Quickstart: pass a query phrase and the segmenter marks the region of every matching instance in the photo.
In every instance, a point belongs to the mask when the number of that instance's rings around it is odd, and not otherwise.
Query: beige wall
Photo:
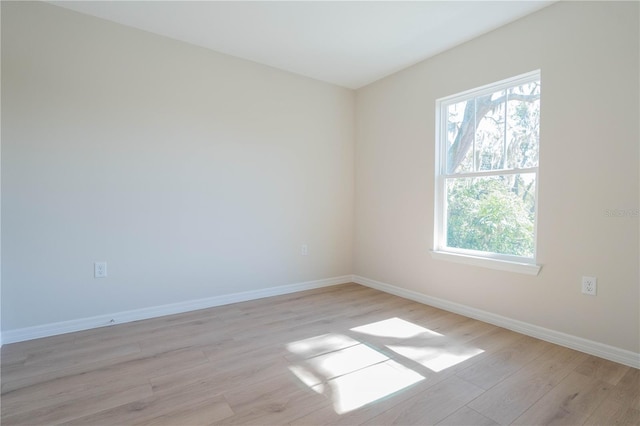
[[[2,3],[2,327],[6,330],[350,274],[352,270],[354,126],[354,92],[42,3]],[[93,261],[108,261],[108,279],[93,279]],[[300,256],[300,244],[309,244],[309,256]]]
[[[639,353],[639,217],[605,217],[606,209],[639,209],[639,62],[638,3],[561,2],[375,83],[357,92],[355,274],[379,281],[533,324]],[[544,266],[538,277],[461,265],[431,258],[433,227],[435,99],[540,68],[542,73],[542,100],[538,238],[538,261]],[[582,274],[598,277],[598,295],[592,298],[579,293]]]

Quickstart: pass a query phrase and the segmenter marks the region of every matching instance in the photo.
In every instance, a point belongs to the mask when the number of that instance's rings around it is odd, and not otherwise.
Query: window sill
[[[501,260],[495,259],[491,259],[460,254],[433,250],[431,254],[434,259],[442,260],[469,265],[524,274],[535,276],[537,276],[542,266],[540,265]]]

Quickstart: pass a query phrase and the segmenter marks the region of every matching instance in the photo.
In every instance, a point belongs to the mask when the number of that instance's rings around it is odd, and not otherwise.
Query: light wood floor
[[[159,424],[171,425],[218,424],[304,425],[309,424],[440,424],[444,425],[547,424],[640,424],[640,371],[480,322],[354,284],[338,286],[7,345],[2,348],[2,377],[1,418],[3,426],[53,424],[98,425]]]

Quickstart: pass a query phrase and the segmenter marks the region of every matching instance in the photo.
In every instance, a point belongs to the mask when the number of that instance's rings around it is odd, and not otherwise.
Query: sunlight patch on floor
[[[331,333],[289,343],[286,347],[291,354],[285,357],[297,361],[288,367],[292,374],[302,383],[317,393],[325,396],[331,400],[336,413],[343,414],[397,393],[425,379],[420,373],[400,363],[401,361],[418,369],[417,363],[436,373],[456,365],[482,353],[481,349],[456,343],[441,334],[405,320],[395,317],[352,328],[346,333],[354,336]]]
[[[347,374],[359,369],[388,360],[387,356],[365,345],[361,344],[359,345],[326,354],[306,360],[304,364],[311,368],[324,377],[330,379],[342,375]]]
[[[389,319],[372,323],[366,325],[353,328],[350,330],[356,332],[378,337],[401,338],[410,338],[425,334],[433,336],[442,336],[441,334],[399,318],[395,317]]]
[[[289,368],[304,384],[310,387],[323,383],[338,376],[344,375],[375,364],[389,360],[387,356],[363,344],[359,344],[351,347],[303,360]]]
[[[456,349],[439,347],[424,347],[406,346],[388,345],[387,347],[393,351],[426,367],[435,372],[439,372],[445,369],[453,366],[484,352],[483,350],[471,347],[457,348]]]
[[[317,374],[313,371],[307,367],[302,365],[292,365],[287,368],[301,381],[301,382],[318,393],[323,393],[325,388],[324,383],[325,379]]]
[[[287,344],[287,350],[293,354],[303,357],[309,357],[314,356],[360,344],[361,342],[344,335],[340,334],[329,333],[302,340],[292,342]]]
[[[331,398],[335,412],[339,414],[343,414],[391,395],[423,380],[424,377],[412,370],[392,360],[370,366],[352,373],[329,380],[326,384],[316,385],[313,389],[324,385],[323,394]]]

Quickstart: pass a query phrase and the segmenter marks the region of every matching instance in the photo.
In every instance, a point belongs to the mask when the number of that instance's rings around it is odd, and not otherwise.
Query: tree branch
[[[479,123],[487,113],[506,101],[516,100],[515,101],[531,102],[540,99],[540,94],[533,93],[528,95],[524,94],[507,94],[491,101],[492,94],[477,97],[475,102],[470,100],[466,104],[462,122],[457,133],[454,141],[448,151],[447,170],[452,172],[457,169],[464,159],[473,143],[475,133]],[[474,112],[474,106],[478,109]]]

